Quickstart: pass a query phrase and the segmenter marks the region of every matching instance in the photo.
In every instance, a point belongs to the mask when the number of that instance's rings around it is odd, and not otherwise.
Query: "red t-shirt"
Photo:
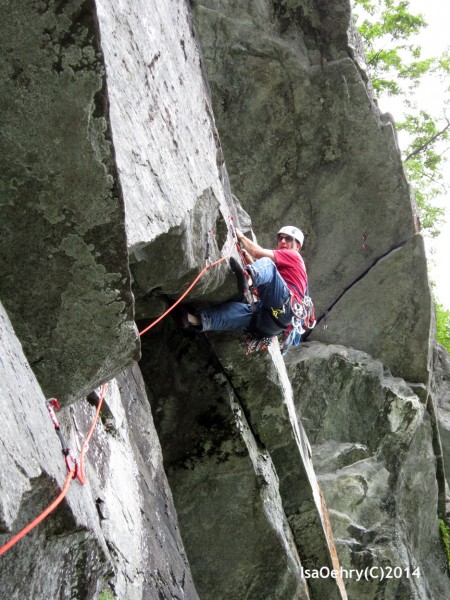
[[[304,295],[307,287],[307,277],[305,265],[302,257],[296,250],[286,249],[279,250],[274,250],[274,261],[280,274],[295,297],[297,301],[302,302],[302,297],[299,292]]]

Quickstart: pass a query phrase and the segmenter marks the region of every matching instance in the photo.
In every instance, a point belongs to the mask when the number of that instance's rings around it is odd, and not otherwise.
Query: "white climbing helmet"
[[[281,233],[284,234],[292,236],[296,241],[300,243],[301,246],[303,246],[304,239],[304,235],[301,230],[296,227],[292,226],[284,226],[279,230],[277,235]]]

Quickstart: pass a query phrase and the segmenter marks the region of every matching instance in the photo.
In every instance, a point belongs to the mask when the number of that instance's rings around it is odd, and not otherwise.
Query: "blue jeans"
[[[265,256],[246,267],[258,291],[259,299],[252,308],[248,304],[240,302],[226,302],[197,312],[202,322],[202,331],[248,331],[267,336],[276,335],[284,330],[290,323],[293,315],[291,310],[290,291],[277,269],[275,263]],[[277,319],[278,323],[274,321],[273,316]]]

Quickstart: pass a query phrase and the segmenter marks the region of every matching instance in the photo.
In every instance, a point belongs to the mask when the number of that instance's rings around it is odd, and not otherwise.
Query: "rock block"
[[[3,124],[0,143],[3,160],[3,179],[1,195],[0,240],[1,271],[0,296],[20,338],[27,356],[47,396],[57,396],[65,402],[73,400],[129,365],[139,355],[139,340],[133,320],[133,308],[123,216],[124,204],[114,156],[109,118],[105,69],[94,2],[71,0],[63,5],[31,3],[19,0],[2,20],[0,36],[5,59],[2,63]]]
[[[448,594],[448,581],[443,550],[439,538],[438,514],[438,487],[436,481],[436,461],[432,425],[425,406],[406,382],[391,375],[382,364],[364,353],[340,346],[309,343],[303,346],[302,351],[289,357],[287,368],[292,381],[297,412],[311,441],[313,460],[320,474],[318,478],[328,505],[340,562],[348,574],[344,577],[349,598],[361,600],[372,599],[381,593],[398,599],[437,597]],[[357,582],[355,576],[348,575],[349,569],[373,569],[372,575]],[[396,570],[391,578],[381,578],[381,568]]]
[[[258,353],[244,357],[235,335],[214,334],[209,336],[212,345],[244,408],[253,432],[268,451],[275,468],[279,482],[282,506],[288,520],[303,566],[308,569],[317,569],[318,565],[340,571],[325,501],[318,484],[312,460],[311,449],[306,433],[295,411],[291,385],[276,340],[266,353]],[[341,579],[337,578],[310,578],[307,582],[312,598],[346,598],[345,587]]]
[[[151,331],[143,339],[143,355],[141,366],[149,393],[156,426],[163,450],[164,463],[173,495],[185,546],[200,597],[221,599],[274,597],[286,600],[294,598],[306,599],[311,597],[301,572],[302,558],[298,552],[280,494],[278,478],[271,455],[261,445],[252,433],[252,425],[247,422],[244,411],[214,354],[203,336],[196,338],[173,329],[172,323],[165,323],[157,332]]]
[[[83,486],[73,480],[64,501],[46,518],[1,557],[0,586],[2,599],[72,597],[97,600],[102,591],[114,592],[117,598],[132,600],[164,596],[198,600],[180,536],[171,494],[163,468],[161,450],[154,427],[139,367],[133,366],[107,385],[101,416],[92,437],[85,464],[87,483]],[[42,512],[59,495],[67,474],[61,446],[46,407],[46,401],[16,337],[7,314],[0,304],[0,333],[2,341],[2,358],[0,362],[0,406],[3,417],[0,423],[0,547]],[[75,458],[79,459],[78,450],[92,424],[95,408],[84,400],[65,408],[57,414],[61,431]]]
[[[419,382],[427,385],[429,381],[434,340],[434,323],[432,302],[428,279],[426,259],[422,236],[417,234],[402,247],[388,254],[383,258],[358,281],[346,291],[312,332],[309,339],[329,343],[337,343],[364,351],[383,362],[394,374],[412,382]]]
[[[198,0],[194,5],[194,13],[212,92],[213,108],[233,191],[251,216],[258,239],[264,247],[273,246],[276,232],[283,224],[295,224],[306,233],[304,249],[311,290],[319,316],[370,266],[396,244],[404,242],[416,231],[410,189],[404,172],[391,117],[380,113],[373,100],[359,57],[355,57],[349,2],[317,2],[313,1],[238,3],[232,1]]]

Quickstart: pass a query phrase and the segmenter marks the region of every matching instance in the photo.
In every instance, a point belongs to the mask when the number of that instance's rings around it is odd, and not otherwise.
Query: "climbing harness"
[[[313,329],[316,324],[313,301],[309,295],[309,288],[307,287],[305,294],[302,294],[302,301],[301,303],[296,300],[292,294],[291,299],[291,308],[294,316],[292,318],[291,323],[282,335],[281,346],[281,352],[283,356],[291,346],[297,347],[301,341],[301,336],[305,333],[306,329]]]

